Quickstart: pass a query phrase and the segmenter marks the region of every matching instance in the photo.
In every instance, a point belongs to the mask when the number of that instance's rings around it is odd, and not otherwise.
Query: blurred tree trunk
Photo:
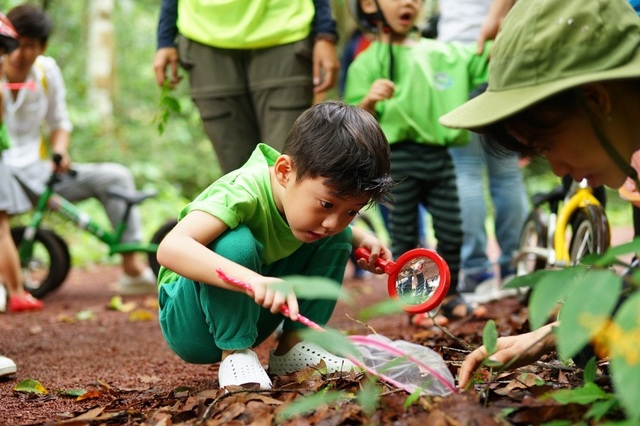
[[[113,129],[113,105],[112,98],[114,87],[114,75],[115,71],[114,62],[115,37],[113,23],[114,0],[88,0],[88,7],[87,71],[88,81],[88,100],[101,117],[102,130],[110,133]]]

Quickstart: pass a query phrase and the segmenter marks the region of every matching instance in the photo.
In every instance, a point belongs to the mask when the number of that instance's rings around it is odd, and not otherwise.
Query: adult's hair
[[[337,101],[326,101],[318,104],[303,112],[294,123],[289,133],[282,152],[291,157],[296,173],[297,179],[302,180],[309,178],[325,178],[324,183],[331,188],[337,197],[352,197],[369,196],[372,202],[389,203],[392,180],[390,176],[390,151],[388,142],[375,118],[363,109]]]
[[[585,114],[589,120],[594,131],[606,151],[611,142],[607,138],[602,129],[603,124],[602,119],[589,110],[584,93],[584,84],[561,91],[538,102],[518,113],[486,127],[481,131],[495,140],[497,144],[489,142],[488,150],[494,150],[515,152],[527,157],[532,157],[542,153],[545,147],[547,138],[557,132],[559,126],[563,124],[566,119],[577,114]],[[640,78],[630,78],[603,82],[613,93],[620,91],[640,93]],[[531,145],[524,145],[508,134],[509,129],[514,130],[528,141],[532,141]],[[619,105],[618,109],[625,109],[625,105]]]
[[[47,44],[52,28],[52,22],[48,14],[42,9],[29,3],[14,7],[6,14],[19,36],[38,39],[43,44]]]
[[[489,137],[482,140],[489,152],[510,154],[514,152],[522,156],[531,158],[540,155],[545,145],[545,139],[556,131],[558,125],[571,115],[575,114],[583,108],[581,87],[574,87],[560,92],[541,101],[513,116],[488,126],[481,130]],[[507,129],[515,129],[528,140],[537,141],[533,146],[522,144],[509,134]]]

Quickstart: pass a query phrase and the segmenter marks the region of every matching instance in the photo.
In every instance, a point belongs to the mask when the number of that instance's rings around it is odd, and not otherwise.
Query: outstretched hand
[[[527,365],[536,361],[543,355],[553,350],[555,343],[555,339],[551,328],[558,323],[551,323],[531,332],[516,336],[509,336],[498,338],[497,343],[497,351],[488,358],[503,365],[510,363],[509,368],[515,368]],[[481,366],[483,362],[488,356],[485,346],[481,346],[469,354],[465,359],[459,371],[459,387],[462,389],[466,388],[477,368]]]

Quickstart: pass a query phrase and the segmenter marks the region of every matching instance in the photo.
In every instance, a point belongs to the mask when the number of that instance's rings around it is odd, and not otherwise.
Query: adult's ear
[[[595,82],[597,83],[590,83],[586,84],[581,87],[583,98],[588,108],[600,117],[604,117],[610,114],[612,110],[612,103],[610,87],[603,83]]]
[[[274,165],[274,173],[277,181],[283,186],[284,186],[293,178],[294,170],[293,162],[290,156],[282,154],[278,157]]]

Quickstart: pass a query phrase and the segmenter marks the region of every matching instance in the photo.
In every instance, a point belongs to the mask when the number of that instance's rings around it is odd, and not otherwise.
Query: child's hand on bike
[[[71,164],[71,159],[69,153],[65,150],[58,150],[53,153],[52,159],[52,170],[57,173],[63,173],[67,172],[70,168]]]
[[[298,301],[293,289],[289,286],[285,286],[283,280],[273,277],[267,277],[259,275],[247,281],[253,290],[247,290],[247,294],[254,299],[255,302],[274,314],[281,312],[282,306],[287,304],[290,319],[294,321],[298,320],[299,308]]]

